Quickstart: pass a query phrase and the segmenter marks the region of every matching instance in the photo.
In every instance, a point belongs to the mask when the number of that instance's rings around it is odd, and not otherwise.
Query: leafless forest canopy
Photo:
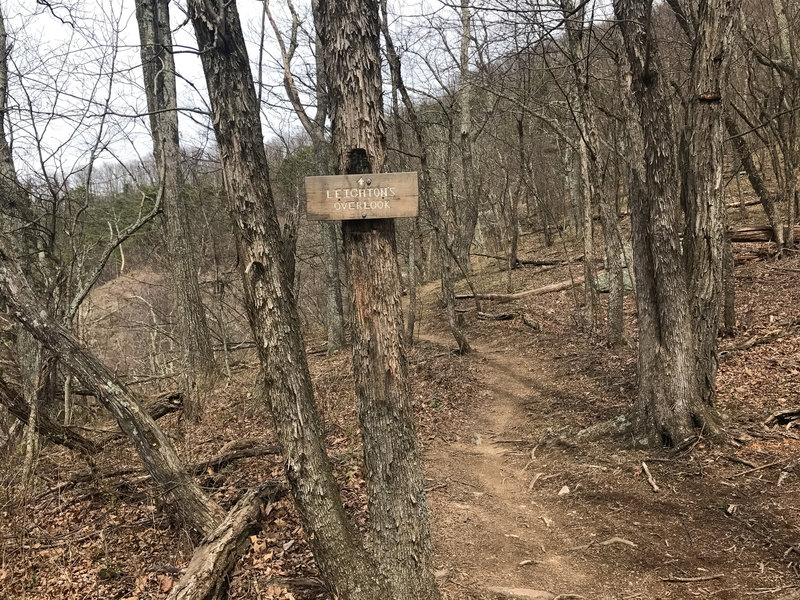
[[[423,600],[446,598],[599,598],[746,597],[795,598],[798,566],[797,438],[800,338],[798,238],[800,234],[800,4],[786,0],[481,0],[398,2],[383,0],[258,0],[134,0],[106,2],[0,0],[0,516],[0,598],[311,598]],[[309,220],[304,209],[306,176],[417,172],[419,215],[399,219]]]

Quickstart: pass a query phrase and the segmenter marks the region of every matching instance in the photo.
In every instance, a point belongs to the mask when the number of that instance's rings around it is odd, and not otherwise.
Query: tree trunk
[[[419,225],[418,218],[415,218],[413,227],[408,239],[408,280],[407,284],[408,290],[408,308],[406,322],[406,332],[405,337],[407,346],[410,347],[414,345],[414,336],[417,313],[417,248],[419,244]]]
[[[465,271],[470,272],[470,251],[478,219],[478,205],[480,192],[478,188],[478,179],[475,167],[473,152],[473,139],[471,109],[472,86],[469,65],[469,51],[471,36],[471,21],[470,0],[461,0],[460,8],[462,28],[460,46],[460,88],[458,94],[458,100],[460,115],[460,143],[465,205],[452,217],[458,228],[454,236],[453,251],[455,255],[455,260],[461,264]]]
[[[407,371],[394,221],[386,219],[343,222],[345,255],[350,265],[353,291],[353,364],[364,452],[364,462],[370,520],[371,549],[394,600],[439,599],[439,593],[433,574],[428,515]],[[382,171],[385,159],[385,132],[382,107],[379,4],[377,0],[336,0],[324,3],[321,27],[329,96],[333,143],[340,173],[365,173]]]
[[[584,249],[585,306],[589,326],[594,327],[596,296],[594,281],[593,257],[592,206],[595,202],[599,206],[606,250],[605,254],[610,287],[607,315],[607,342],[613,346],[623,342],[623,311],[624,289],[622,262],[623,249],[616,212],[609,198],[603,197],[599,161],[599,140],[595,123],[595,104],[585,80],[586,76],[586,53],[583,47],[583,40],[585,33],[585,4],[575,8],[573,0],[561,0],[562,13],[565,19],[573,81],[571,86],[575,119],[578,127],[582,181]]]
[[[204,307],[201,298],[186,205],[183,177],[180,171],[180,159],[175,67],[172,45],[169,12],[169,0],[136,0],[136,12],[140,35],[140,46],[146,96],[153,142],[153,154],[163,190],[162,198],[164,235],[176,299],[180,339],[186,376],[185,416],[192,421],[198,420],[202,412],[202,396],[210,386],[217,369]]]
[[[701,401],[711,404],[715,394],[718,363],[717,339],[721,308],[724,302],[725,238],[724,129],[722,95],[727,86],[728,48],[734,21],[739,12],[740,0],[709,0],[700,4],[697,20],[697,30],[693,40],[694,49],[691,64],[690,95],[687,106],[685,138],[687,151],[683,181],[686,222],[684,239],[695,357],[696,383]]]
[[[455,217],[452,201],[451,187],[448,181],[448,191],[445,195],[448,199],[450,223],[441,215],[441,211],[433,203],[433,185],[429,167],[427,146],[423,133],[423,127],[419,121],[415,106],[411,99],[403,80],[401,64],[389,30],[386,0],[381,0],[381,25],[386,45],[386,52],[393,83],[402,99],[415,135],[420,162],[419,177],[420,199],[422,206],[426,208],[433,221],[434,239],[430,241],[438,251],[442,273],[442,298],[446,311],[451,332],[458,345],[460,353],[468,353],[470,349],[456,310],[455,302],[454,281],[451,237],[449,232]],[[415,234],[418,234],[418,220],[415,224]],[[433,250],[429,255],[435,255]]]
[[[593,233],[592,188],[589,170],[589,150],[582,136],[578,143],[579,147],[581,182],[580,206],[583,236],[582,235],[584,258],[583,264],[584,278],[584,315],[586,327],[590,330],[595,329],[595,308],[597,300],[597,296],[594,286],[594,244]]]
[[[313,118],[308,114],[298,91],[291,68],[291,62],[296,50],[296,39],[299,20],[294,8],[290,5],[293,20],[290,35],[290,43],[287,47],[280,29],[271,14],[268,3],[264,3],[264,10],[270,21],[280,49],[284,73],[284,88],[295,112],[303,127],[311,138],[314,158],[315,171],[317,175],[327,175],[329,171],[328,143],[325,138],[325,125],[328,107],[325,73],[322,63],[323,50],[319,33],[315,31],[315,81],[316,113]],[[320,221],[319,226],[322,243],[322,259],[325,271],[326,297],[326,334],[328,355],[335,354],[345,346],[343,303],[339,266],[340,256],[338,242],[339,228],[335,222]],[[311,4],[314,21],[319,22],[320,0],[313,0]]]
[[[324,446],[323,432],[313,393],[296,305],[281,256],[282,241],[271,189],[259,117],[260,113],[236,5],[190,0],[189,10],[198,41],[212,108],[214,129],[221,157],[230,213],[235,221],[248,317],[258,348],[263,378],[262,386],[270,406],[285,463],[286,472],[301,519],[318,567],[334,591],[344,600],[376,600],[386,595],[373,563],[357,543],[344,511],[337,486]]]
[[[689,311],[689,299],[680,245],[679,204],[673,130],[668,101],[658,67],[657,49],[650,22],[651,0],[614,0],[614,8],[623,37],[631,88],[623,93],[629,127],[629,144],[632,167],[630,171],[629,191],[636,278],[639,327],[638,372],[639,389],[635,409],[635,429],[639,440],[678,445],[695,435],[696,427],[704,427],[706,432],[716,431],[716,419],[712,409],[700,399],[694,379],[694,351]]]
[[[725,336],[733,336],[736,330],[735,285],[735,262],[730,239],[726,237],[724,243],[723,285],[723,293],[724,297],[723,301],[721,318],[722,328],[722,334]]]
[[[339,269],[339,259],[338,228],[336,222],[324,222],[319,223],[322,240],[322,256],[325,270],[326,292],[326,326],[327,354],[332,355],[343,349],[345,345],[343,302]]]
[[[171,442],[141,405],[136,397],[119,381],[115,375],[68,332],[48,317],[6,244],[0,245],[0,292],[9,307],[14,318],[51,353],[60,357],[64,364],[95,392],[100,401],[112,414],[135,448],[149,472],[171,506],[184,523],[195,530],[201,536],[209,535],[221,520],[222,514],[218,506],[204,495],[197,483],[187,474]]]
[[[609,292],[606,323],[606,342],[613,347],[624,343],[624,322],[623,318],[624,296],[624,279],[623,270],[624,252],[619,227],[619,220],[611,199],[601,194],[598,200],[605,244],[605,253],[609,283]]]
[[[447,247],[446,234],[442,234],[439,240],[439,251],[441,266],[441,285],[442,299],[446,313],[450,330],[458,346],[458,350],[459,354],[466,354],[471,352],[471,347],[463,330],[463,323],[460,315],[456,310],[455,295],[454,284],[455,286],[454,262]]]
[[[724,114],[724,121],[727,132],[753,190],[760,200],[773,231],[775,244],[780,252],[784,245],[784,238],[783,223],[776,206],[776,196],[767,189],[754,161],[753,156],[745,135],[741,133],[733,116],[727,110]]]
[[[41,346],[22,326],[18,325],[18,339],[17,346],[24,401],[29,409],[28,413],[24,460],[21,477],[23,488],[27,489],[31,482],[39,446],[39,425],[41,398],[38,392],[41,380]]]
[[[4,16],[0,10],[0,234],[13,241],[14,245],[25,257],[38,256],[35,229],[35,220],[31,213],[28,195],[21,185],[14,164],[12,151],[7,139],[5,129],[8,95],[8,45]],[[26,458],[23,476],[23,481],[27,484],[33,464],[33,453],[38,442],[39,398],[38,392],[39,372],[39,365],[42,358],[42,350],[39,344],[24,327],[17,327],[15,343],[16,358],[21,370],[22,393],[29,409],[27,421]],[[31,264],[27,263],[21,266],[26,276],[32,276]]]

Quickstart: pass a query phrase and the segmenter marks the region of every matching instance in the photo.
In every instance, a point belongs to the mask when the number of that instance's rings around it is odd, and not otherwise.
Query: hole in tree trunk
[[[361,148],[354,148],[349,151],[348,158],[348,163],[346,171],[347,174],[352,174],[371,173],[371,165],[365,149]]]

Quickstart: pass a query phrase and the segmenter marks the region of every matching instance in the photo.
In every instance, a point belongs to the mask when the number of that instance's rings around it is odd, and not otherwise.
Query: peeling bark
[[[239,17],[234,4],[191,0],[188,11],[196,33],[212,107],[214,131],[221,157],[229,210],[236,226],[238,250],[244,285],[246,309],[261,362],[262,388],[270,407],[285,463],[286,475],[317,565],[333,590],[344,600],[376,600],[386,596],[375,566],[358,543],[345,515],[338,489],[324,445],[323,429],[314,398],[297,309],[286,267],[282,259],[282,240],[272,193],[260,122],[260,114]]]
[[[435,600],[440,597],[433,574],[428,515],[408,379],[394,221],[388,219],[343,222],[344,246],[353,284],[353,364],[363,445],[370,523],[371,550],[382,576],[388,584],[391,598],[398,600]],[[322,12],[321,28],[332,125],[332,137],[339,173],[381,172],[385,159],[385,129],[382,106],[379,2],[375,0],[333,0],[321,2]]]

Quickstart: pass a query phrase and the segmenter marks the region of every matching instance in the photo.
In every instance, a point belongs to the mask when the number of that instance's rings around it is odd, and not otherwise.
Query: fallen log
[[[322,597],[327,598],[330,594],[325,582],[321,579],[312,577],[273,577],[265,581],[265,585],[273,585],[284,588],[296,594],[303,594],[303,597],[310,597],[315,598]]]
[[[719,352],[720,360],[726,359],[735,353],[750,349],[754,347],[770,343],[776,340],[799,331],[800,331],[800,316],[790,321],[782,324],[777,328],[770,331],[762,335],[754,335],[737,345],[729,349]]]
[[[738,254],[734,256],[734,261],[736,266],[742,265],[752,261],[764,260],[769,258],[769,254],[765,252],[758,253],[756,252],[750,252],[745,254]]]
[[[276,445],[263,444],[260,440],[251,438],[233,442],[224,446],[216,456],[202,461],[187,465],[186,469],[190,474],[200,475],[211,469],[217,471],[237,460],[262,456],[280,454],[280,448]],[[63,482],[50,491],[62,492],[81,482],[97,481],[134,474],[138,475],[146,473],[144,469],[136,467],[129,467],[110,471],[88,472],[72,474],[67,481]]]
[[[518,259],[516,264],[535,266],[565,266],[573,262],[582,262],[584,258],[583,254],[566,259]]]
[[[768,426],[779,425],[785,425],[791,423],[800,419],[800,408],[794,408],[790,409],[786,409],[777,411],[773,413],[764,421],[764,425]]]
[[[771,227],[757,227],[755,228],[748,228],[731,231],[729,233],[729,238],[732,243],[761,242],[770,242],[774,241],[774,233]],[[794,231],[795,239],[800,239],[800,225],[794,227]],[[788,227],[784,227],[784,239],[788,238]]]
[[[150,403],[144,407],[153,419],[157,420],[169,414],[179,411],[183,406],[183,394],[179,391],[169,391],[160,394]],[[72,396],[77,396],[97,398],[96,392],[92,390],[84,389],[71,390]]]
[[[179,411],[183,406],[183,394],[178,391],[170,391],[159,395],[154,401],[146,405],[145,409],[155,421],[167,415]]]
[[[726,204],[726,207],[728,210],[739,209],[741,208],[741,203],[737,201],[738,202]],[[751,206],[755,205],[762,204],[762,202],[759,198],[754,200],[749,200],[745,201],[744,206]]]
[[[161,394],[153,401],[143,407],[153,420],[155,421],[169,414],[179,411],[183,406],[183,396],[182,392],[176,391],[169,391]],[[104,446],[108,443],[121,439],[125,437],[125,432],[121,431],[112,434],[101,440],[100,446]]]
[[[581,276],[530,290],[508,294],[494,293],[478,294],[478,300],[485,300],[503,302],[509,302],[531,296],[541,295],[569,289],[584,282],[584,278]],[[458,294],[455,299],[472,299],[476,296],[472,294]]]
[[[520,265],[533,266],[565,266],[573,262],[582,262],[585,256],[581,254],[573,257],[548,259],[531,259],[517,258],[515,265],[515,268]],[[472,252],[470,255],[508,263],[508,257],[477,253]]]
[[[516,317],[516,313],[500,313],[496,314],[481,312],[477,312],[477,318],[483,320],[497,320],[495,321],[511,320]]]
[[[541,325],[537,321],[533,319],[526,313],[522,313],[522,320],[525,325],[536,331],[541,331]]]
[[[170,592],[167,600],[222,600],[226,598],[230,575],[239,559],[249,547],[251,537],[260,530],[259,518],[262,506],[266,503],[275,501],[285,494],[286,488],[282,482],[270,481],[245,493],[217,528],[200,543],[183,575]]]
[[[55,443],[61,445],[88,456],[98,453],[102,449],[100,445],[78,433],[73,427],[66,426],[50,418],[46,413],[41,411],[36,425],[38,433]],[[27,426],[31,408],[20,393],[11,387],[4,381],[0,380],[0,405],[4,406],[11,415]]]
[[[256,439],[246,439],[232,442],[221,449],[220,454],[207,460],[199,462],[189,466],[189,471],[195,475],[199,475],[210,469],[217,471],[229,464],[237,460],[268,455],[280,455],[280,448],[276,445],[267,445],[262,443]]]

